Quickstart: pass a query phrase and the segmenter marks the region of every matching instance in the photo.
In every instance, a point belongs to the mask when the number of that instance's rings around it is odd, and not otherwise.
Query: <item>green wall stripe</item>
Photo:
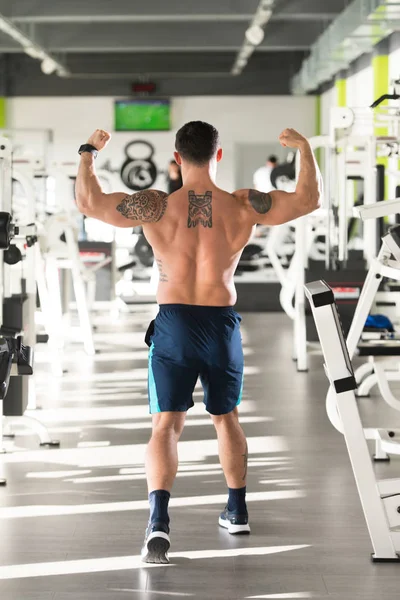
[[[0,128],[6,128],[7,124],[7,116],[6,107],[7,109],[6,102],[7,102],[5,97],[0,97]]]
[[[389,88],[389,55],[377,54],[372,59],[373,78],[374,86],[374,100],[388,92]],[[389,133],[387,127],[383,126],[384,127],[375,127],[375,136],[385,136]],[[388,169],[388,160],[385,156],[377,159],[377,164],[384,165],[386,170]],[[386,174],[385,181],[385,200],[387,200],[389,196],[388,191],[388,177]],[[385,106],[389,105],[387,100],[380,105]],[[379,111],[379,107],[375,110]]]
[[[347,106],[347,80],[342,78],[336,80],[335,85],[337,93],[337,106],[339,107],[343,107]]]
[[[372,58],[372,63],[374,87],[374,100],[382,95],[387,93],[389,88],[389,55],[377,55]],[[382,136],[387,135],[387,127],[376,127],[374,133],[378,136]],[[385,106],[389,105],[387,100],[380,105]]]

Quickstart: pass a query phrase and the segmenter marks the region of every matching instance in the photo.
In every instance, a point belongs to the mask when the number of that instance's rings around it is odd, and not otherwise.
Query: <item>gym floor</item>
[[[174,598],[220,599],[271,598],[329,598],[345,600],[391,600],[398,596],[400,565],[370,563],[371,546],[343,439],[329,424],[324,405],[327,386],[320,354],[312,355],[310,373],[297,373],[290,357],[292,338],[290,321],[283,314],[244,314],[243,335],[247,364],[242,420],[250,448],[248,500],[253,535],[235,538],[217,527],[218,512],[225,506],[226,490],[218,460],[214,430],[202,407],[200,390],[196,391],[197,406],[190,413],[180,446],[181,469],[174,489],[171,507],[172,542],[170,566],[142,566],[139,555],[148,516],[143,458],[150,431],[146,394],[147,352],[143,342],[144,330],[156,308],[144,305],[115,326],[107,314],[98,319],[96,340],[101,352],[93,358],[85,356],[79,345],[69,349],[64,360],[68,372],[61,381],[50,377],[46,354],[37,353],[37,396],[43,408],[35,414],[63,444],[60,450],[38,449],[34,436],[18,436],[10,446],[15,450],[4,457],[8,486],[0,489],[0,596],[2,600],[111,600]],[[388,425],[398,417],[376,397],[360,401],[365,425]],[[390,466],[380,465],[378,470],[395,475],[400,463],[394,457]]]

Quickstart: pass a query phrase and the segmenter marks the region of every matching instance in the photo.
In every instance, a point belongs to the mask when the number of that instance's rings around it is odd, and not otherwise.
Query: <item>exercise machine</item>
[[[17,367],[12,369],[4,368],[3,396],[0,409],[0,448],[3,448],[3,436],[13,436],[13,428],[22,426],[30,429],[38,435],[42,446],[59,446],[59,441],[52,440],[46,428],[36,419],[25,413],[28,407],[35,408],[36,402],[33,380],[24,376],[33,372],[33,348],[36,343],[35,314],[36,298],[35,267],[35,248],[37,241],[37,233],[36,224],[30,220],[33,216],[32,207],[26,207],[25,216],[27,223],[14,222],[11,214],[12,204],[12,149],[10,141],[5,138],[0,140],[0,208],[2,209],[0,221],[0,262],[1,280],[0,305],[1,326],[0,333],[3,337],[2,352],[4,365],[16,363]]]
[[[400,479],[387,479],[377,480],[372,464],[366,439],[380,439],[380,444],[385,451],[392,454],[400,454],[400,444],[393,439],[394,432],[389,429],[364,430],[360,416],[355,391],[357,386],[352,365],[343,332],[333,292],[325,282],[318,281],[305,285],[305,292],[311,306],[324,356],[326,372],[334,400],[333,410],[327,413],[332,423],[344,436],[360,500],[373,548],[372,561],[377,562],[400,562],[400,484]]]

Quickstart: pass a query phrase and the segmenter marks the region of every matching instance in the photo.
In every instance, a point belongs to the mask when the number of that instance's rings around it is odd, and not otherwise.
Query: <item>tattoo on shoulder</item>
[[[249,190],[249,200],[253,208],[256,212],[260,214],[264,214],[268,213],[271,208],[272,204],[272,196],[268,193],[263,193],[256,190]]]
[[[145,190],[131,195],[127,195],[117,207],[117,211],[121,213],[125,217],[132,220],[138,220],[145,223],[157,222],[161,220],[167,208],[168,196],[165,192],[150,190]]]
[[[203,195],[196,195],[194,191],[189,191],[188,195],[189,201],[188,228],[194,228],[199,224],[203,225],[206,228],[212,228],[212,192],[208,191]]]

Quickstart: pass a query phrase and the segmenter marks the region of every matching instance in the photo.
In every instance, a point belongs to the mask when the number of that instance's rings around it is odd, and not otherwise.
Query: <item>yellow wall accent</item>
[[[339,107],[343,107],[347,106],[347,80],[345,79],[336,79],[335,85],[337,93],[337,106]]]
[[[5,97],[0,97],[0,128],[6,128],[7,117],[6,110],[6,103],[7,101]]]
[[[374,87],[374,100],[378,99],[381,95],[388,93],[389,89],[389,55],[377,55],[372,58],[372,63]],[[377,137],[382,136],[386,136],[388,133],[387,127],[375,127],[375,134]],[[388,159],[384,157],[378,158],[377,163],[385,166],[385,169],[388,169]],[[385,181],[385,199],[388,199],[388,178],[386,174]],[[386,99],[380,106],[388,105],[388,101]],[[379,111],[379,107],[375,110]]]

